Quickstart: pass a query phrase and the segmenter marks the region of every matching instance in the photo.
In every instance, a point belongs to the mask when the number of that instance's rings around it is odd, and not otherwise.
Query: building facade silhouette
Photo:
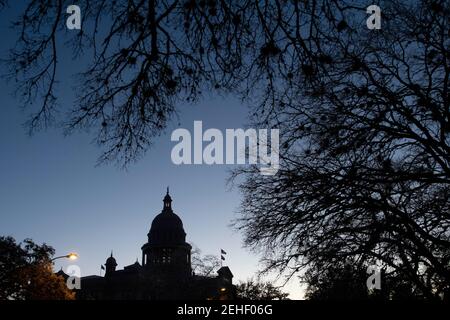
[[[118,264],[112,253],[106,260],[104,276],[91,275],[81,278],[81,289],[76,291],[77,300],[113,300],[117,299],[140,300],[165,300],[188,299],[196,300],[209,299],[233,299],[235,295],[235,287],[232,282],[233,275],[228,267],[222,266],[217,272],[217,277],[204,276],[193,274],[191,266],[191,245],[186,242],[186,235],[181,218],[172,210],[172,200],[168,190],[164,198],[162,211],[154,218],[147,236],[147,241],[142,247],[142,259],[140,264],[137,260],[134,264],[126,266],[121,270],[115,270]],[[61,270],[58,274],[67,277]]]

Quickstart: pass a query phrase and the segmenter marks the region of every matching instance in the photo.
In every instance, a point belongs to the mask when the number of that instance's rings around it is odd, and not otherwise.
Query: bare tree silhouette
[[[318,268],[311,268],[307,270],[304,277],[307,284],[307,288],[305,294],[306,299],[311,300],[336,300],[340,301],[347,300],[366,300],[371,299],[374,294],[370,292],[366,285],[367,274],[365,266],[360,265],[354,261],[348,260],[343,260]],[[383,289],[387,285],[383,282]]]
[[[6,62],[10,69],[9,76],[16,79],[18,92],[26,104],[40,107],[32,115],[28,124],[31,131],[47,126],[55,120],[54,113],[57,106],[56,84],[58,80],[58,49],[66,43],[77,56],[92,54],[92,64],[85,70],[81,70],[76,106],[68,115],[64,114],[64,123],[68,132],[81,128],[94,128],[98,129],[97,142],[107,148],[100,161],[117,160],[124,164],[136,159],[147,149],[153,138],[161,132],[175,113],[175,103],[187,103],[197,100],[204,90],[232,87],[234,80],[231,75],[240,68],[239,34],[249,30],[250,25],[239,27],[240,20],[234,13],[226,11],[232,8],[215,1],[197,3],[193,1],[79,1],[83,19],[82,31],[66,31],[65,22],[66,16],[65,11],[70,1],[30,0],[20,17],[14,24],[19,30],[17,45],[11,51],[10,57]],[[68,39],[62,44],[57,44],[62,34]]]
[[[261,176],[256,168],[243,168],[235,174],[244,173],[247,179],[240,185],[243,192],[242,218],[235,223],[246,235],[246,244],[258,248],[264,248],[267,255],[267,270],[286,270],[290,275],[304,268],[323,268],[328,264],[350,257],[366,263],[382,262],[390,273],[405,276],[426,299],[442,295],[450,283],[450,200],[450,183],[449,37],[447,22],[450,14],[448,3],[442,1],[402,3],[397,1],[384,1],[383,6],[383,29],[374,33],[358,25],[358,12],[351,8],[341,11],[342,16],[334,12],[331,19],[302,19],[304,27],[313,31],[304,47],[298,37],[276,47],[298,50],[298,61],[290,57],[286,69],[280,52],[273,63],[266,63],[281,79],[263,96],[256,115],[259,122],[279,127],[284,136],[283,149],[280,153],[282,168],[275,177]],[[321,27],[320,23],[328,23],[328,27]],[[339,8],[348,8],[344,3]]]
[[[241,300],[288,300],[289,294],[285,293],[278,287],[274,284],[268,281],[264,282],[255,280],[250,278],[246,282],[242,281],[237,284],[236,288],[237,294],[237,298]]]
[[[449,62],[448,1],[438,0],[405,2],[396,0],[380,1],[383,17],[381,30],[368,30],[366,9],[360,1],[336,0],[285,1],[281,0],[245,1],[205,0],[169,1],[143,0],[89,1],[78,1],[83,13],[83,32],[70,32],[75,39],[68,41],[77,55],[93,54],[92,65],[81,73],[78,102],[64,122],[69,132],[79,128],[97,128],[97,143],[107,148],[100,161],[117,160],[126,164],[140,156],[176,114],[176,105],[199,100],[206,89],[237,93],[252,105],[254,124],[280,128],[283,140],[281,171],[275,176],[261,176],[256,168],[241,168],[234,175],[244,174],[242,216],[236,225],[246,233],[248,245],[266,249],[268,269],[297,271],[305,267],[319,266],[332,260],[353,257],[366,262],[380,261],[392,270],[407,276],[423,295],[430,298],[442,293],[450,282],[449,199],[450,159]],[[8,64],[25,101],[32,104],[39,100],[41,105],[28,122],[32,130],[46,125],[52,120],[57,103],[55,89],[58,61],[57,34],[65,32],[64,11],[69,1],[30,0],[16,25],[20,30],[17,46],[12,50]]]
[[[204,276],[212,276],[220,269],[221,265],[219,258],[217,256],[210,254],[202,255],[201,250],[197,246],[193,245],[193,248],[191,254],[191,260],[192,270],[195,275]]]

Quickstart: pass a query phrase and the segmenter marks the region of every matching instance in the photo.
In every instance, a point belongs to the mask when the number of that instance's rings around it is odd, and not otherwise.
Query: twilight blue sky
[[[258,268],[259,257],[242,247],[242,236],[228,225],[236,215],[240,199],[239,190],[230,190],[226,183],[230,166],[185,165],[177,166],[171,163],[170,152],[175,143],[170,141],[170,134],[175,127],[175,122],[155,143],[152,149],[137,163],[130,166],[127,171],[120,169],[113,165],[94,166],[101,151],[91,143],[93,136],[86,133],[82,133],[64,137],[60,129],[51,129],[29,137],[23,127],[27,114],[20,109],[18,101],[11,95],[12,87],[2,80],[0,88],[0,235],[12,235],[19,241],[29,237],[39,243],[45,242],[55,247],[57,256],[75,250],[80,256],[76,263],[80,266],[82,275],[99,274],[100,268],[112,250],[120,268],[142,258],[140,248],[147,240],[146,236],[152,220],[161,210],[166,186],[170,186],[174,210],[183,220],[188,242],[195,244],[206,254],[218,254],[221,247],[228,252],[226,263],[234,273],[236,281],[246,279],[254,275]],[[247,110],[238,100],[228,97],[210,96],[196,106],[179,106],[181,127],[192,130],[194,120],[203,120],[203,128],[239,128],[245,126]],[[72,81],[71,74],[86,61],[72,61],[70,52],[64,52],[59,64],[61,73],[58,92],[62,110],[67,110],[73,103]],[[8,27],[10,18],[17,10],[13,9],[0,14],[1,56],[5,57],[7,49],[13,44],[12,33]],[[296,278],[285,289],[295,299],[303,296]],[[67,267],[67,262],[59,260],[54,268]]]

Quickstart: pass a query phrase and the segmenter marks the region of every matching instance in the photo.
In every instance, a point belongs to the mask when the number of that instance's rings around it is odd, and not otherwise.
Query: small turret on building
[[[112,251],[111,254],[106,261],[105,266],[106,271],[105,272],[105,276],[109,276],[114,272],[115,272],[117,265],[117,263],[114,257]]]

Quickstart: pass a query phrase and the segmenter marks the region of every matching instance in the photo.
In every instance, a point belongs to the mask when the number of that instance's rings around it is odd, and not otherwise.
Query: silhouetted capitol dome
[[[138,261],[125,267],[121,270],[115,270],[118,264],[112,253],[102,268],[105,272],[104,276],[93,275],[81,278],[81,290],[77,290],[77,299],[143,299],[147,300],[190,299],[229,299],[235,297],[235,288],[232,282],[233,275],[228,267],[224,266],[219,269],[216,277],[210,276],[197,275],[192,271],[191,258],[191,245],[186,242],[186,235],[181,218],[172,211],[172,199],[167,188],[167,192],[164,198],[162,211],[154,217],[147,235],[147,242],[141,247],[142,255],[141,265]]]
[[[150,230],[148,234],[148,242],[152,244],[158,245],[167,244],[185,244],[186,234],[184,230],[182,221],[178,215],[173,212],[171,205],[172,200],[169,194],[169,190],[167,190],[167,193],[163,200],[164,204],[162,212],[155,217],[151,225]]]

